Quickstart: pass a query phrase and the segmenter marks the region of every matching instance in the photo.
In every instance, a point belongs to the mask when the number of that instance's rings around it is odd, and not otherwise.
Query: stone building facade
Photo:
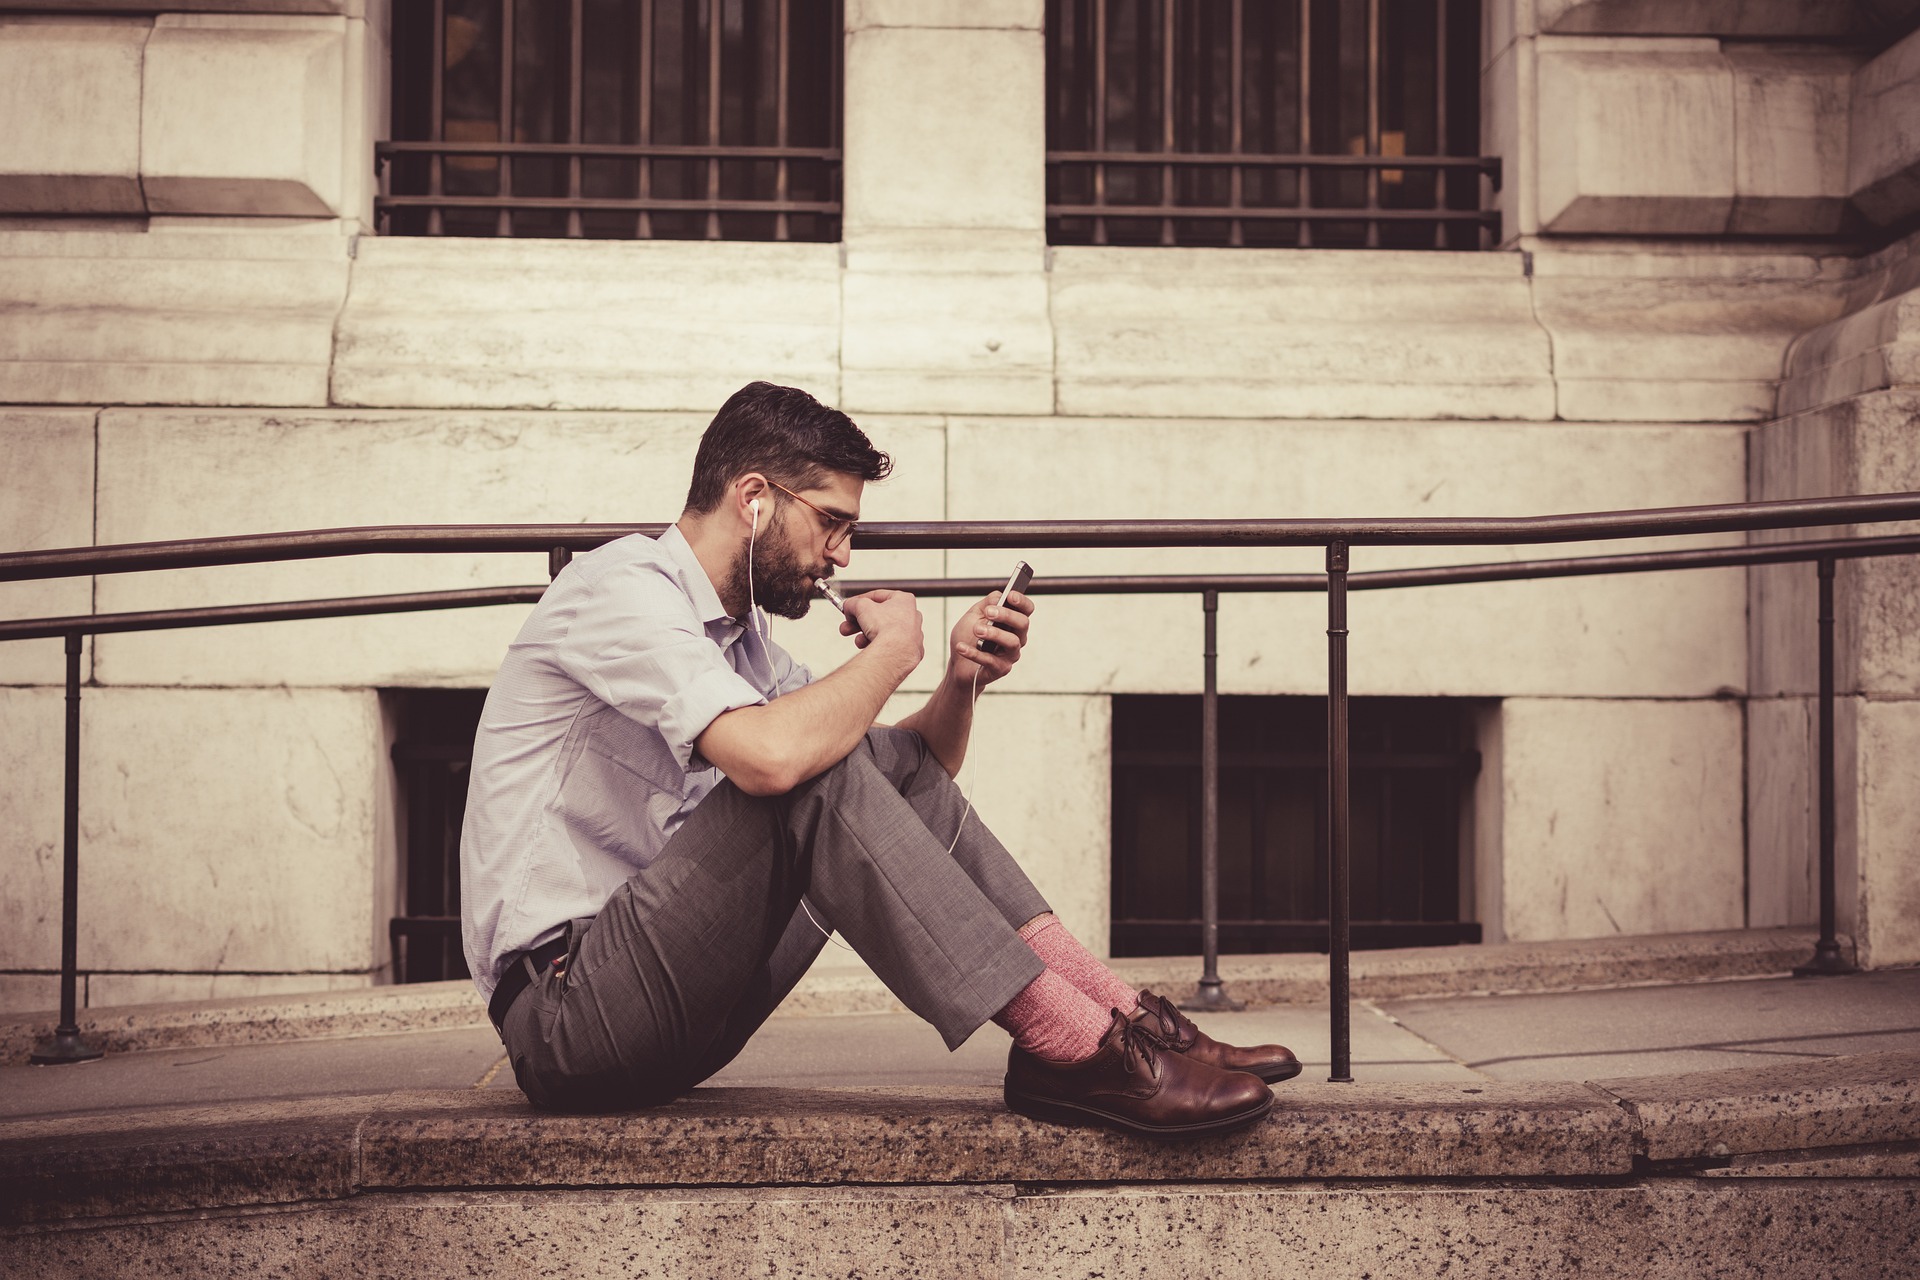
[[[725,395],[755,377],[796,384],[849,411],[898,462],[864,512],[883,519],[1520,515],[1920,489],[1920,9],[1890,0],[1483,0],[1477,71],[1482,154],[1500,159],[1498,243],[1484,251],[1049,244],[1043,0],[844,0],[841,233],[837,243],[381,235],[374,150],[389,133],[394,13],[382,0],[0,1],[0,545],[5,551],[359,524],[672,520],[698,434]],[[1352,604],[1354,694],[1455,700],[1480,763],[1462,806],[1458,915],[1495,941],[1805,924],[1814,918],[1812,568],[1803,566],[1367,593]],[[484,688],[524,609],[497,609],[104,637],[86,646],[80,958],[91,1006],[387,982],[406,804],[391,758],[401,690]],[[983,706],[975,803],[1096,947],[1109,940],[1115,699],[1199,691],[1202,620],[1192,597],[1043,599],[1033,652]],[[1920,579],[1912,560],[1841,566],[1840,921],[1870,965],[1920,962]],[[0,645],[0,999],[13,1008],[51,1007],[58,953],[62,659],[57,640]],[[539,581],[536,556],[387,556],[0,585],[0,611],[24,617]],[[1231,695],[1312,695],[1325,690],[1322,602],[1311,596],[1230,596],[1220,610],[1221,689]],[[1316,552],[1032,552],[1047,573],[1318,570]],[[1001,575],[1004,553],[859,554],[850,577]],[[1528,556],[1519,548],[1358,551],[1356,569]],[[828,623],[812,618],[778,635],[818,669],[844,656]],[[930,652],[947,624],[927,609]]]

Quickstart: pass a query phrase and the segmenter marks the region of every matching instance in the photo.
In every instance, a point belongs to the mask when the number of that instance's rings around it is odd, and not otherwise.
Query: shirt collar
[[[669,555],[680,568],[682,578],[698,617],[709,633],[726,648],[746,632],[744,625],[727,613],[708,574],[677,525],[670,525],[657,541],[658,546]]]

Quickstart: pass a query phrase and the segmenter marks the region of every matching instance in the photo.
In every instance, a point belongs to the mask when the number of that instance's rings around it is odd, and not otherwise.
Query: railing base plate
[[[83,1062],[104,1057],[103,1051],[94,1047],[83,1040],[76,1029],[71,1031],[60,1029],[52,1036],[37,1043],[28,1061],[35,1065],[52,1065]]]
[[[1830,948],[1817,947],[1814,956],[1806,963],[1795,967],[1792,971],[1793,975],[1799,977],[1835,976],[1860,972],[1857,966],[1846,959],[1841,949],[1836,945]]]
[[[1232,999],[1226,993],[1223,982],[1216,981],[1210,984],[1203,980],[1182,1004],[1182,1008],[1222,1012],[1243,1010],[1246,1006],[1241,1002]]]

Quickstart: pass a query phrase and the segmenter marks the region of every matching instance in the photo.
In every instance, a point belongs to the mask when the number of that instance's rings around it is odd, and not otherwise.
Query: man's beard
[[[792,619],[805,617],[813,601],[812,578],[831,576],[832,567],[805,564],[788,539],[771,530],[767,536],[751,544],[752,570],[745,554],[736,562],[730,576],[728,598],[757,603],[770,614]]]

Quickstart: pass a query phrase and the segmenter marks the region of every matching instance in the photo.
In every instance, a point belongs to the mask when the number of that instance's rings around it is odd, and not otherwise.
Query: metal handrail
[[[1349,573],[1348,588],[1355,591],[1794,563],[1826,558],[1857,559],[1920,552],[1920,534],[1522,561],[1420,567]],[[94,635],[535,603],[546,590],[546,583],[507,586],[13,620],[0,620],[0,642],[81,634]],[[1035,587],[1048,595],[1237,594],[1299,594],[1325,591],[1324,574],[1089,575],[1035,576]],[[979,597],[1004,585],[1002,578],[892,578],[845,582],[842,590],[849,595],[883,587],[931,598]]]
[[[1920,534],[1349,573],[1353,545],[1462,545],[1566,541],[1823,526],[1920,518],[1920,493],[1904,494],[1518,518],[1387,520],[950,522],[863,526],[862,545],[879,548],[944,547],[1325,546],[1326,575],[1144,575],[1048,579],[1044,587],[1054,594],[1155,594],[1200,591],[1205,615],[1202,852],[1203,973],[1197,993],[1202,1006],[1231,1007],[1218,972],[1218,775],[1215,622],[1219,593],[1327,591],[1329,655],[1328,773],[1330,902],[1329,983],[1333,1081],[1350,1081],[1348,839],[1347,591],[1367,589],[1816,561],[1819,573],[1819,760],[1821,933],[1813,959],[1796,973],[1851,972],[1836,937],[1833,580],[1838,559],[1920,552]],[[546,551],[556,575],[574,551],[635,532],[658,534],[666,525],[386,526],[0,554],[0,581],[394,552]],[[65,639],[67,700],[61,1019],[53,1037],[35,1049],[35,1062],[74,1062],[101,1056],[78,1035],[77,1013],[78,745],[82,637],[92,634],[532,602],[544,587],[517,586],[0,622],[0,641],[59,635]],[[889,584],[930,596],[985,594],[998,580],[933,579]]]
[[[1370,519],[1328,518],[1281,520],[1116,520],[879,522],[860,525],[860,544],[867,549],[1127,548],[1409,545],[1450,546],[1529,544],[1814,527],[1920,519],[1920,494],[1900,493],[1837,499],[1797,500],[1530,517]],[[371,526],[58,549],[0,555],[0,581],[8,581],[369,554],[585,550],[633,532],[657,536],[667,524],[534,524]]]

